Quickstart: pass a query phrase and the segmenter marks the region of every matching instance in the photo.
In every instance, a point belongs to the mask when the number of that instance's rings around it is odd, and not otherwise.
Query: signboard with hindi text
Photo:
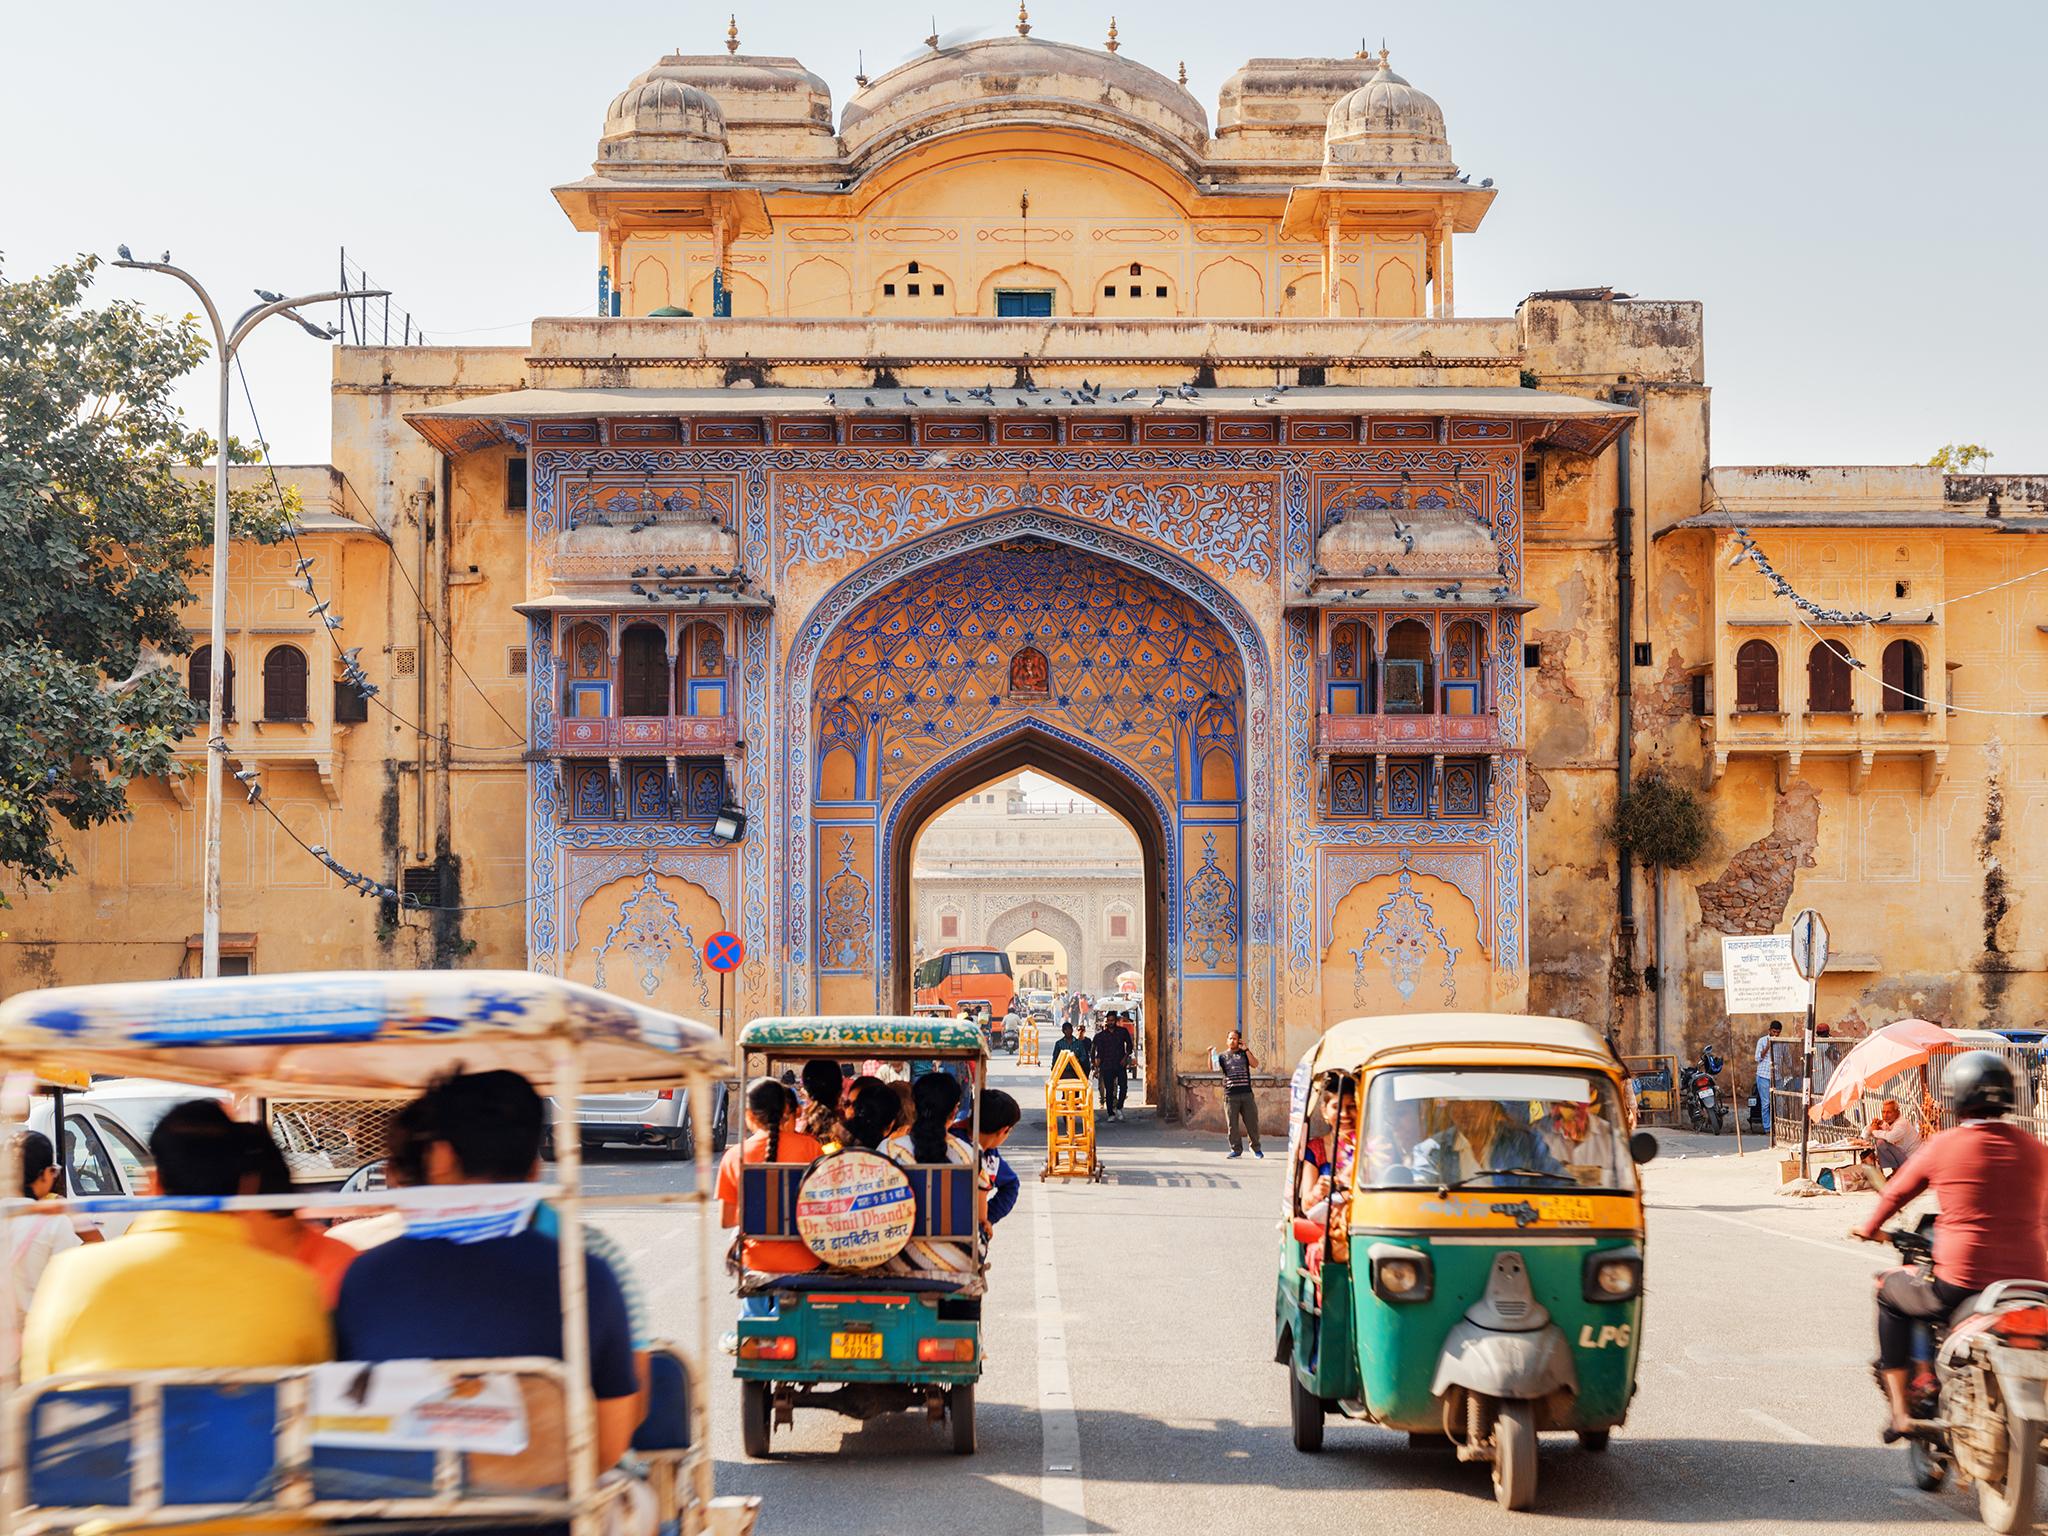
[[[1725,1010],[1729,1015],[1804,1010],[1810,1001],[1812,984],[1801,977],[1795,964],[1790,935],[1783,934],[1722,937],[1723,987]]]

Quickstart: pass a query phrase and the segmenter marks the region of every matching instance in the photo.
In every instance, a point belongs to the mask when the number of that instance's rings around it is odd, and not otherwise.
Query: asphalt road
[[[1264,1160],[1227,1160],[1221,1141],[1160,1125],[1146,1113],[1100,1132],[1107,1184],[1041,1185],[1043,1071],[998,1066],[994,1077],[1027,1104],[1025,1123],[1006,1150],[1025,1180],[1023,1198],[994,1238],[976,1457],[950,1456],[940,1427],[904,1415],[863,1424],[813,1411],[775,1435],[776,1459],[749,1463],[739,1449],[738,1390],[723,1356],[713,1356],[717,1491],[761,1495],[763,1532],[893,1536],[942,1531],[991,1536],[1377,1528],[1422,1536],[1552,1528],[1606,1532],[1923,1533],[1976,1523],[1970,1494],[1916,1492],[1901,1452],[1876,1443],[1881,1407],[1868,1374],[1870,1277],[1885,1255],[1841,1236],[1870,1196],[1795,1203],[1778,1198],[1763,1158],[1733,1159],[1729,1140],[1667,1136],[1667,1156],[1649,1167],[1649,1287],[1641,1386],[1635,1411],[1604,1457],[1584,1454],[1570,1437],[1545,1438],[1536,1511],[1508,1516],[1493,1503],[1487,1470],[1386,1432],[1333,1419],[1321,1456],[1301,1456],[1289,1444],[1285,1370],[1271,1360],[1275,1226],[1283,1158],[1275,1136]],[[602,1155],[592,1170],[598,1214],[632,1252],[667,1337],[694,1338],[697,1247],[688,1215],[603,1206],[607,1194],[688,1187],[687,1169],[624,1152]],[[734,1304],[722,1277],[713,1292],[714,1328],[726,1328]]]

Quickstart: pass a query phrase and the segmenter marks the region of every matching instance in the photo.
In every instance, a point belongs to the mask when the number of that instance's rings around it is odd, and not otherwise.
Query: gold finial
[[[1032,30],[1028,14],[1028,6],[1025,0],[1020,0],[1016,30],[1020,36],[1027,36]]]
[[[1390,69],[1390,52],[1383,37],[1378,57],[1379,66],[1383,70]]]
[[[1360,60],[1370,60],[1372,56],[1368,42],[1365,38],[1361,37],[1358,50],[1353,57]]]
[[[935,51],[939,49],[939,37],[936,26],[936,18],[934,14],[931,21],[932,31],[924,40],[926,46]]]
[[[1116,19],[1113,15],[1110,20],[1106,47],[1107,51],[1114,53],[1119,50],[1118,33]]]
[[[729,54],[736,54],[739,47],[739,36],[735,13],[729,16],[729,23],[726,41],[726,46]]]
[[[857,66],[855,78],[857,87],[865,89],[870,82],[864,71],[864,51],[857,51]]]
[[[1178,66],[1178,82],[1183,88],[1188,84],[1188,77],[1185,62],[1183,59]]]

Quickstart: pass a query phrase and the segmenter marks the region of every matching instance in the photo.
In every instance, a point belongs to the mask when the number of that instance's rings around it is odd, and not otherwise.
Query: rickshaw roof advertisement
[[[583,985],[531,971],[355,971],[94,985],[32,991],[0,1001],[0,1064],[22,1066],[46,1061],[122,1075],[145,1075],[287,1095],[315,1088],[334,1096],[410,1093],[456,1067],[515,1069],[546,1092],[559,1074],[558,1044],[576,1045],[584,1091],[673,1084],[688,1076],[726,1071],[728,1056],[716,1030]]]
[[[1498,1013],[1436,1013],[1355,1018],[1338,1024],[1325,1033],[1312,1054],[1316,1071],[1355,1070],[1393,1052],[1467,1048],[1475,1052],[1498,1053],[1565,1054],[1583,1059],[1590,1057],[1607,1064],[1613,1060],[1603,1036],[1586,1024],[1571,1019]]]
[[[738,1039],[742,1050],[753,1052],[803,1050],[868,1057],[921,1057],[986,1054],[986,1038],[979,1025],[950,1018],[878,1015],[874,1016],[797,1016],[757,1019],[743,1028]]]

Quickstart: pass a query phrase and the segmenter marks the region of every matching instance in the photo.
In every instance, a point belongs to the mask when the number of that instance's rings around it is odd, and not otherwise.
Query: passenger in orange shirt
[[[767,1077],[755,1080],[746,1093],[746,1120],[750,1131],[739,1146],[729,1149],[720,1165],[717,1188],[723,1227],[737,1227],[740,1219],[740,1171],[743,1163],[809,1163],[823,1154],[818,1139],[794,1127],[795,1098],[779,1080]],[[742,1260],[746,1270],[774,1274],[800,1273],[819,1268],[819,1261],[800,1241],[751,1239],[744,1241]],[[774,1316],[775,1309],[773,1296],[745,1297],[743,1316]]]
[[[295,1260],[312,1270],[320,1286],[323,1302],[331,1312],[337,1302],[344,1273],[357,1254],[357,1249],[288,1211],[257,1211],[238,1213],[250,1232],[253,1245]],[[264,1126],[251,1122],[235,1122],[248,1167],[243,1186],[244,1194],[276,1195],[292,1193],[294,1188],[286,1161]]]

